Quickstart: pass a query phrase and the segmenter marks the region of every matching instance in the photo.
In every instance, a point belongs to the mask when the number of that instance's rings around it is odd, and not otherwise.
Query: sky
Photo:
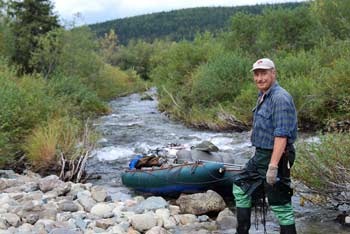
[[[121,0],[52,0],[54,7],[54,12],[60,16],[62,23],[71,23],[75,18],[75,23],[79,25],[96,23],[116,19],[151,13],[178,9],[198,7],[209,6],[230,6],[251,5],[268,3],[295,2],[300,2],[306,0],[195,0]],[[75,16],[80,15],[78,18]]]

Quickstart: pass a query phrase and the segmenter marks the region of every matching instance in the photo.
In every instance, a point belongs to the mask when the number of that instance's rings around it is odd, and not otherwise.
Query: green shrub
[[[0,132],[2,133],[0,137],[2,143],[1,156],[11,160],[15,159],[13,153],[21,151],[21,144],[25,136],[30,133],[31,130],[49,117],[54,110],[56,101],[47,95],[45,88],[45,82],[39,77],[26,76],[21,79],[16,78],[11,70],[2,70],[0,77]]]
[[[237,96],[233,102],[232,106],[233,110],[232,111],[237,118],[247,124],[251,124],[252,120],[252,109],[255,107],[258,95],[258,91],[255,84],[253,82],[253,77],[251,77],[251,82],[247,84],[242,88],[241,93]]]
[[[133,92],[137,92],[141,91],[145,89],[145,84],[137,74],[131,70],[127,71],[121,71],[118,67],[114,67],[109,65],[105,65],[101,70],[95,82],[90,81],[89,86],[94,90],[96,90],[97,95],[104,100],[109,100],[118,96],[122,96]]]
[[[311,189],[310,192],[320,195],[328,201],[331,201],[333,205],[337,205],[350,202],[350,197],[347,192],[348,182],[350,179],[349,169],[350,165],[350,133],[345,134],[329,134],[320,136],[319,140],[310,143],[304,142],[297,146],[297,159],[292,171],[293,177],[299,180],[309,188]]]
[[[251,63],[246,57],[231,53],[225,53],[211,60],[207,64],[200,66],[194,75],[191,93],[189,95],[194,99],[194,103],[203,107],[209,107],[218,103],[229,101],[233,101],[240,93],[242,88],[248,81],[247,79]]]
[[[109,110],[105,103],[98,97],[96,93],[81,82],[79,78],[73,77],[67,77],[65,76],[57,75],[49,81],[48,86],[48,94],[53,97],[59,99],[61,103],[67,104],[67,112],[81,119],[84,119],[91,116],[94,116],[99,113],[107,113]]]

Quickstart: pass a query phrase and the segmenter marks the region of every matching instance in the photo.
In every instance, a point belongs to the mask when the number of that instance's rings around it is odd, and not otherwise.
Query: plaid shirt
[[[259,148],[268,149],[273,149],[275,137],[287,137],[287,144],[292,144],[295,142],[297,135],[297,118],[296,111],[293,100],[289,93],[275,82],[269,90],[264,95],[260,92],[256,107],[252,110],[254,114],[253,127],[251,138],[252,145]]]

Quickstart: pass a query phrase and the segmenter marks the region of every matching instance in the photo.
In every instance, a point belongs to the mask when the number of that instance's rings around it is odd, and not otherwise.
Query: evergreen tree
[[[14,34],[15,51],[12,57],[12,61],[17,64],[21,65],[22,72],[30,73],[34,70],[29,61],[31,60],[32,52],[38,47],[38,39],[40,35],[43,35],[55,28],[59,27],[58,20],[58,16],[52,12],[53,6],[49,0],[22,0],[24,1],[15,0],[10,3],[9,10],[9,14],[12,18],[12,22],[11,27]]]

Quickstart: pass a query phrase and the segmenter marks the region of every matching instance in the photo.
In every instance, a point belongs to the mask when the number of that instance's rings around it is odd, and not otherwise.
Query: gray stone
[[[104,202],[106,200],[108,193],[107,195],[107,191],[104,187],[100,186],[94,186],[93,188],[92,186],[91,192],[92,198],[98,202]]]
[[[52,175],[48,176],[39,180],[39,187],[41,191],[45,193],[52,190],[56,188],[63,187],[65,186],[65,183],[59,179],[60,178],[55,175]]]
[[[49,207],[45,207],[43,211],[40,212],[40,218],[43,219],[49,219],[55,221],[56,221],[56,217],[58,212],[56,208],[57,207],[51,206]]]
[[[42,191],[38,190],[39,191],[30,192],[30,193],[25,195],[21,200],[31,201],[34,200],[40,200],[42,199],[44,194],[43,193]]]
[[[72,184],[71,182],[67,182],[71,184],[71,188],[67,195],[75,197],[77,197],[77,195],[80,191],[81,192],[85,191],[85,186],[81,184]]]
[[[182,213],[187,213],[191,214],[200,215],[205,214],[211,212],[219,212],[225,209],[226,207],[225,201],[223,199],[219,194],[211,190],[209,190],[205,193],[200,193],[188,195],[183,195],[179,197],[176,201],[176,204],[180,206],[180,209]]]
[[[91,210],[91,214],[104,218],[109,218],[114,216],[113,212],[113,208],[109,205],[104,203],[99,203],[94,206],[93,206]]]
[[[202,216],[198,216],[198,221],[201,222],[207,222],[210,218],[206,215],[200,215]]]
[[[28,223],[33,225],[38,221],[40,217],[38,213],[26,213],[21,216],[21,217],[23,221],[23,222]]]
[[[223,230],[229,229],[233,229],[236,228],[237,224],[237,221],[236,217],[232,216],[226,216],[222,217],[219,221],[217,220],[216,222],[218,227]]]
[[[116,222],[111,219],[100,219],[102,220],[97,220],[96,223],[96,227],[101,228],[106,230],[107,229],[115,223]]]
[[[170,216],[169,218],[164,220],[163,226],[167,229],[173,228],[179,223],[179,219],[178,221],[174,216]]]
[[[67,221],[73,217],[71,213],[69,212],[65,212],[61,213],[58,213],[56,217],[56,220],[60,222],[65,222]]]
[[[26,201],[22,203],[22,209],[25,211],[41,211],[43,208],[41,204],[37,202],[36,204],[34,201]]]
[[[44,219],[40,219],[35,223],[34,228],[37,229],[41,230],[43,229],[47,232],[49,232],[55,228],[58,228],[56,227],[55,226],[55,222],[52,220]]]
[[[60,185],[62,186],[56,186],[58,187],[54,188],[54,191],[56,191],[58,195],[59,196],[66,195],[71,189],[71,185],[70,183],[66,183],[62,182],[64,183]]]
[[[161,227],[157,226],[155,227],[154,227],[147,231],[145,234],[170,234],[170,232],[169,232],[165,229]]]
[[[10,213],[4,213],[6,214],[2,214],[1,217],[3,219],[10,225],[16,227],[18,227],[20,224],[20,219],[16,214]]]
[[[217,219],[218,220],[219,220],[223,217],[228,216],[234,216],[234,213],[228,208],[226,208],[218,214]]]
[[[48,233],[50,234],[82,234],[82,232],[68,229],[64,228],[57,228],[53,229],[53,230]]]
[[[12,179],[16,179],[18,177],[18,173],[17,175],[13,170],[0,170],[0,177],[3,178]]]
[[[79,203],[83,206],[85,211],[90,212],[92,207],[96,204],[96,201],[91,197],[91,193],[88,191],[77,192],[77,199]]]
[[[9,196],[13,199],[17,201],[23,198],[24,197],[24,193],[10,193]]]
[[[126,232],[130,226],[130,223],[128,222],[123,221],[119,223],[119,227],[120,227]]]
[[[118,225],[114,226],[110,229],[110,233],[111,232],[114,234],[126,234],[126,230]]]
[[[79,208],[74,202],[70,201],[64,201],[58,204],[59,208],[58,207],[59,211],[68,212],[75,212],[79,210]]]
[[[225,230],[232,229],[236,228],[237,224],[237,220],[236,217],[230,209],[227,208],[220,212],[216,220],[217,225],[221,230]]]
[[[157,222],[156,216],[152,213],[148,212],[150,213],[140,214],[135,214],[135,215],[131,217],[131,223],[134,228],[139,231],[145,231],[150,229],[155,226],[156,226]]]
[[[0,230],[3,229],[1,230],[6,230],[10,225],[9,224],[5,219],[0,216]]]
[[[85,230],[87,227],[89,223],[85,221],[81,218],[80,217],[76,217],[75,219],[74,217],[75,223],[81,230]]]
[[[22,234],[27,233],[32,233],[34,226],[30,224],[26,223],[22,224],[19,228],[18,226],[18,232],[16,233],[24,233]]]
[[[136,209],[149,210],[154,210],[168,207],[168,203],[166,202],[164,198],[160,197],[158,197],[152,196],[148,198],[140,203],[136,206]]]
[[[190,225],[197,222],[197,217],[195,215],[191,214],[182,214],[184,215],[180,215],[180,223],[183,225]]]
[[[194,149],[206,152],[215,152],[219,151],[218,147],[213,144],[212,142],[208,141],[204,141],[192,147],[192,149]]]
[[[75,219],[78,218],[83,219],[87,218],[87,213],[84,211],[80,211],[72,213],[72,217]]]
[[[23,191],[26,192],[33,192],[38,190],[39,188],[38,183],[34,182],[30,182],[26,183],[23,187]]]
[[[58,195],[57,191],[53,190],[46,192],[43,197],[43,199],[47,200],[45,201],[56,200],[58,196]]]
[[[171,215],[176,215],[180,213],[180,207],[178,206],[171,205],[170,204],[169,209]]]
[[[19,193],[24,191],[25,187],[21,186],[14,186],[12,187],[13,186],[9,187],[4,190],[3,191],[3,192],[8,193]]]
[[[8,186],[7,180],[0,178],[0,191],[1,191],[7,188]]]

